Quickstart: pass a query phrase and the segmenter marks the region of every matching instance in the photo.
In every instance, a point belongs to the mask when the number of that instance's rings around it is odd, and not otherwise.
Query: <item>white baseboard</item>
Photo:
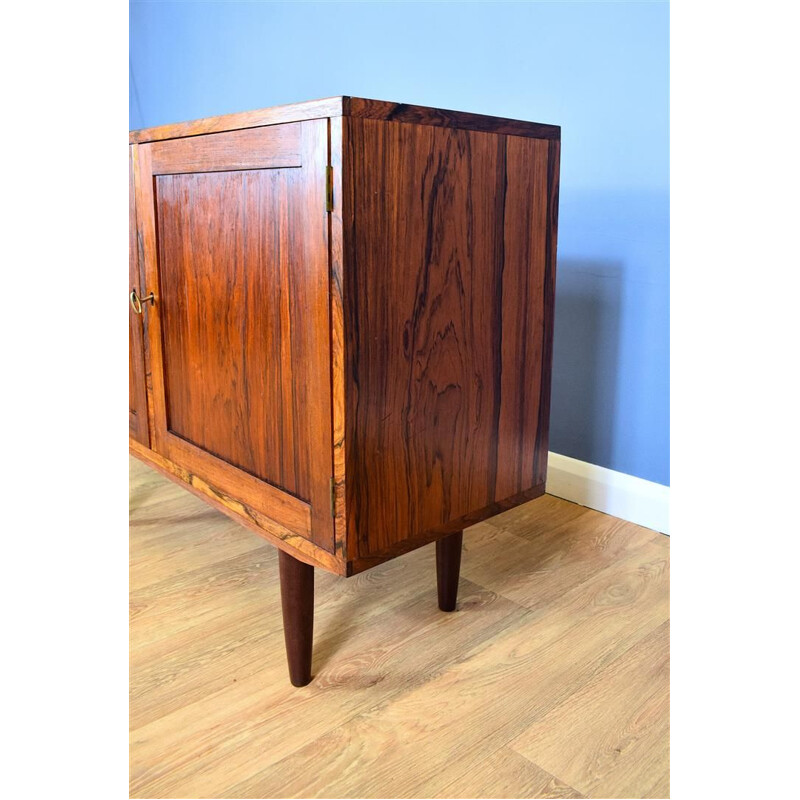
[[[669,533],[669,487],[555,453],[549,452],[546,491],[553,495],[663,533]]]

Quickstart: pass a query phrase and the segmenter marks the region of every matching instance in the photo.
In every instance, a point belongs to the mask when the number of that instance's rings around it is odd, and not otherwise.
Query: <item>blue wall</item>
[[[669,484],[669,71],[668,54],[669,8],[667,3],[266,3],[136,2],[131,2],[131,41],[130,127],[136,128],[326,96],[349,94],[560,124],[562,128],[562,170],[551,450],[660,483]]]

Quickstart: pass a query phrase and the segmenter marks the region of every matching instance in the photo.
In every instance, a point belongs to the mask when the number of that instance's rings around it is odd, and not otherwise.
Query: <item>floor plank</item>
[[[660,554],[642,549],[637,562],[612,565],[553,604],[548,615],[526,614],[471,649],[465,642],[460,660],[437,675],[343,724],[231,790],[231,797],[280,797],[284,792],[303,797],[353,797],[422,796],[439,790],[438,784],[458,761],[470,763],[487,749],[505,744],[539,716],[585,684],[595,674],[660,624],[667,614],[665,574]],[[409,770],[409,753],[421,754]]]
[[[477,584],[490,586],[495,591],[527,608],[544,610],[564,592],[586,580],[603,567],[618,561],[623,561],[638,548],[653,545],[663,547],[661,535],[607,515],[550,497],[546,497],[505,513],[470,531],[465,538],[465,547],[462,559],[462,574]],[[541,502],[545,523],[535,518],[534,512]],[[562,517],[548,513],[554,506],[563,510]]]
[[[541,718],[511,743],[512,749],[543,768],[556,773],[589,797],[620,798],[649,795],[652,789],[660,795],[668,790],[669,714],[669,622],[664,623],[590,680],[587,684]]]
[[[662,656],[669,612],[668,537],[548,496],[466,530],[458,611],[445,615],[436,608],[434,547],[423,548],[347,580],[317,570],[313,682],[298,690],[287,679],[280,615],[276,552],[269,545],[134,460],[131,465],[131,797],[571,797],[625,789],[630,797],[663,796],[668,787],[665,692],[669,684],[664,670],[651,672],[651,682],[624,678],[660,642]]]
[[[437,794],[439,798],[582,798],[583,795],[507,747],[503,747],[470,765],[466,770]]]

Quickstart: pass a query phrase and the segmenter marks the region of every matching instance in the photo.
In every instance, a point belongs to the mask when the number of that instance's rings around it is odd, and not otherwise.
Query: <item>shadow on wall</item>
[[[559,259],[557,269],[551,413],[550,450],[594,464],[607,465],[613,462],[615,438],[615,417],[621,309],[621,291],[624,267],[621,263],[601,260]]]

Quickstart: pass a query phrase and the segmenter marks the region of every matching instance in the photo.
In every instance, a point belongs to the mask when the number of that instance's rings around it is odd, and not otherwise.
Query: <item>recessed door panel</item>
[[[304,437],[310,426],[306,381],[296,379],[302,373],[312,344],[298,249],[292,246],[304,221],[295,201],[303,171],[291,168],[165,175],[156,177],[155,198],[158,215],[158,244],[167,430],[221,459],[306,501],[310,499],[310,449]]]

